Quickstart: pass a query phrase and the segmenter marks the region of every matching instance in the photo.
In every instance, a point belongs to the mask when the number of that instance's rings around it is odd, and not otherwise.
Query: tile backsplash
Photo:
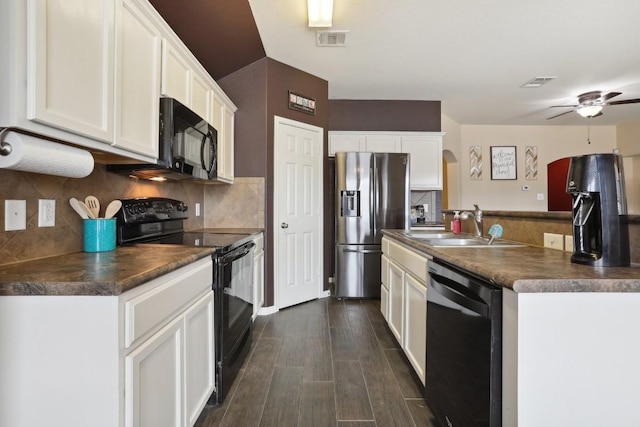
[[[0,264],[8,263],[74,252],[82,251],[82,220],[71,208],[68,201],[71,196],[81,200],[91,193],[100,200],[103,212],[109,200],[142,197],[166,197],[184,201],[189,207],[191,214],[184,227],[188,230],[206,227],[264,227],[264,178],[236,178],[235,184],[205,185],[178,182],[156,183],[138,180],[107,172],[104,165],[96,164],[93,172],[86,178],[76,179],[7,170],[0,170],[0,225],[3,231],[0,235]],[[4,231],[4,202],[8,199],[26,200],[27,225],[26,230],[14,231]],[[38,199],[53,199],[56,203],[54,227],[38,227]],[[195,218],[195,203],[201,203],[203,215]]]

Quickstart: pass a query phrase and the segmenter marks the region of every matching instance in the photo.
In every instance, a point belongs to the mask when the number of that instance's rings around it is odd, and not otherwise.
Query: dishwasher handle
[[[430,272],[430,283],[432,287],[446,298],[480,315],[485,318],[489,318],[490,313],[489,306],[477,296],[472,293],[469,289],[458,283],[443,276]]]

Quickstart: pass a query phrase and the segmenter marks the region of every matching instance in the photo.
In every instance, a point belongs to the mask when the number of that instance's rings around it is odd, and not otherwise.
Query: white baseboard
[[[267,307],[261,307],[257,314],[257,315],[261,316],[274,314],[278,312],[280,310],[275,306],[269,306]]]
[[[319,297],[320,298],[326,298],[331,296],[331,294],[330,290],[326,290],[322,291]]]

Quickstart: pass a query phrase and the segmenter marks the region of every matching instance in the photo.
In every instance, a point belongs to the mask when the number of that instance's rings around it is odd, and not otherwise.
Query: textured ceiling
[[[216,80],[265,56],[328,80],[330,99],[372,99],[441,100],[443,113],[462,124],[585,125],[587,120],[573,113],[551,120],[545,119],[566,110],[548,106],[575,103],[579,94],[594,90],[623,92],[613,101],[640,97],[640,1],[636,0],[508,0],[451,0],[335,0],[333,30],[350,30],[347,47],[315,47],[315,31],[306,26],[306,0],[151,0]],[[611,125],[640,119],[640,103],[605,107],[603,116],[588,120],[593,125]],[[556,80],[538,89],[522,89],[520,85],[537,76],[557,76]]]

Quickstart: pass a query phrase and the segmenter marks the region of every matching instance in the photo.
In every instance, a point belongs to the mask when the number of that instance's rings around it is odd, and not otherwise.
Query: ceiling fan
[[[549,108],[573,108],[570,110],[547,118],[547,120],[556,118],[574,111],[586,118],[592,118],[602,115],[602,110],[604,106],[636,103],[640,103],[640,98],[608,102],[608,100],[621,94],[621,92],[611,92],[604,94],[600,91],[590,91],[582,94],[578,96],[578,104],[572,105],[554,105]]]

